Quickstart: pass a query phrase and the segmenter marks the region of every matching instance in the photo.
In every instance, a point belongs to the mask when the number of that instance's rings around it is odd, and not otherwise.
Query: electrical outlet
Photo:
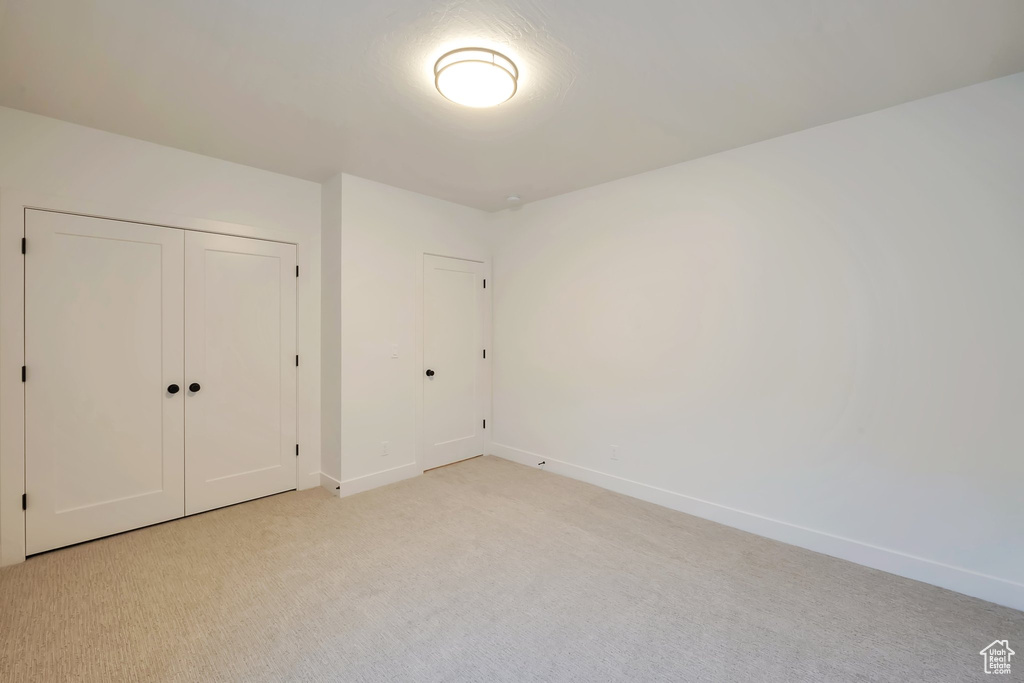
[[[390,455],[390,446],[388,441],[381,441],[381,456],[386,457]]]
[[[391,359],[395,359],[399,358],[399,349],[397,344],[392,344],[391,349]]]
[[[619,461],[619,445],[610,445],[610,459],[613,461]]]

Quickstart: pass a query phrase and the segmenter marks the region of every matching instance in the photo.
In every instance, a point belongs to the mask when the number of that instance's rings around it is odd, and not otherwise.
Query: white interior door
[[[482,401],[484,294],[482,281],[483,264],[474,261],[426,255],[424,259],[424,359],[423,393],[424,470],[483,454],[483,405]]]
[[[30,554],[179,517],[184,514],[183,392],[169,392],[168,387],[183,382],[183,231],[45,211],[27,210],[25,221],[27,244],[25,279],[26,431],[26,551]]]
[[[296,488],[296,251],[294,245],[189,231],[185,239],[185,368],[186,514],[190,514]]]

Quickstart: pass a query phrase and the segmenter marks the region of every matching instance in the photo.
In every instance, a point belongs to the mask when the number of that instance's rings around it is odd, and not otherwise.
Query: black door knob
[[[195,393],[195,392],[199,392],[201,388],[200,384],[196,383],[191,383],[189,386],[189,391]]]
[[[170,384],[167,388],[167,392],[170,394],[174,394],[178,393],[180,389],[178,385],[176,384]]]
[[[435,372],[431,369],[427,369],[425,374],[429,377],[433,377],[435,374]]]

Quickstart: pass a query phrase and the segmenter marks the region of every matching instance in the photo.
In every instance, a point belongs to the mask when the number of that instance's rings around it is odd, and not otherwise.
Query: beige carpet
[[[885,681],[983,681],[980,649],[999,637],[1024,654],[1024,613],[746,534],[554,475],[493,458],[480,458],[341,501],[320,490],[289,493],[42,555],[0,573],[0,681],[15,681]],[[1023,655],[1012,677],[1024,675]]]

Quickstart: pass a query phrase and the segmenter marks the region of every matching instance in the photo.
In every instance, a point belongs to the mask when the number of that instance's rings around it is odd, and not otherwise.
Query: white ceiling
[[[504,209],[509,193],[535,200],[1024,70],[1024,0],[447,0],[0,0],[0,104],[316,181],[342,171],[487,210]],[[460,108],[441,97],[433,87],[432,64],[444,52],[458,46],[491,46],[515,59],[522,73],[518,95],[489,111]]]

